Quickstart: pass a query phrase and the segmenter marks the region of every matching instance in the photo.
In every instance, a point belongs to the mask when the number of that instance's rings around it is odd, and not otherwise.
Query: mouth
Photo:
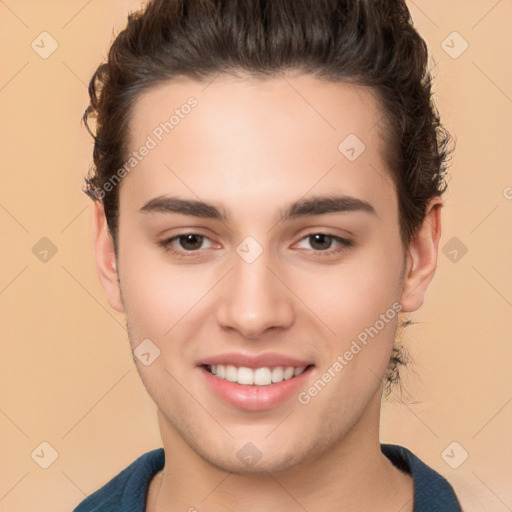
[[[304,361],[274,361],[270,360],[258,362],[239,358],[238,365],[214,361],[202,362],[197,368],[204,383],[212,396],[229,406],[241,411],[254,412],[269,411],[283,405],[293,403],[301,389],[305,388],[314,376],[315,364],[308,364]],[[275,364],[278,362],[285,363],[280,365]]]
[[[307,370],[312,365],[296,367],[292,366],[279,366],[271,367],[267,366],[256,368],[251,368],[242,366],[238,367],[234,365],[214,364],[210,365],[204,365],[204,368],[211,374],[220,379],[230,382],[242,385],[259,386],[269,386],[273,384],[277,384],[285,380],[289,380],[299,376]]]

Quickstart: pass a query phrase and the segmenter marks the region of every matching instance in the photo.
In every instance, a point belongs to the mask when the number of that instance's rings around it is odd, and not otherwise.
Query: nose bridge
[[[276,276],[278,266],[269,249],[264,248],[251,237],[247,237],[236,249],[233,259],[234,268],[229,279],[227,287],[217,310],[218,321],[225,327],[230,327],[239,331],[246,337],[258,337],[266,330],[272,327],[289,327],[293,319],[293,310],[292,297],[283,284]]]

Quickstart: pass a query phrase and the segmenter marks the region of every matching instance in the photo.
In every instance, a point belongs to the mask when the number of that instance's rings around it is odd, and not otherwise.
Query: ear
[[[408,247],[406,259],[406,268],[404,278],[404,285],[401,299],[402,309],[403,312],[413,312],[420,308],[423,303],[425,294],[428,287],[434,276],[437,264],[438,248],[441,232],[441,215],[442,201],[440,197],[433,197],[427,205],[427,213],[421,225],[417,230]]]
[[[96,266],[102,288],[111,307],[119,312],[123,312],[124,308],[120,289],[119,278],[113,240],[107,225],[103,204],[99,200],[95,200],[93,206],[92,223],[93,247]]]

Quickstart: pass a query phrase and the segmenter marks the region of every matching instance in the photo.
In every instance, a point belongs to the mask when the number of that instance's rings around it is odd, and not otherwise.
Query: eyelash
[[[191,232],[187,232],[185,233],[181,233],[170,238],[162,240],[156,243],[160,246],[163,247],[166,252],[169,252],[179,257],[188,258],[199,257],[200,249],[192,251],[178,250],[172,248],[172,242],[186,236],[193,235],[205,239],[209,239],[208,237],[199,233]],[[322,235],[330,238],[341,245],[341,249],[316,250],[311,248],[311,250],[315,256],[326,257],[343,252],[352,246],[352,241],[332,234],[321,232],[313,232],[301,238],[299,242],[303,240],[307,239],[316,235]]]

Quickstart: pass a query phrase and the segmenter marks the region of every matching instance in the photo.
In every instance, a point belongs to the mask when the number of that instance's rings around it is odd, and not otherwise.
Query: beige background
[[[3,61],[0,70],[1,163],[0,218],[4,250],[0,252],[1,364],[0,426],[1,432],[0,511],[67,512],[143,453],[161,445],[154,406],[141,383],[131,357],[122,316],[109,309],[98,282],[92,258],[90,230],[91,202],[81,191],[83,177],[92,161],[92,142],[79,122],[88,101],[86,86],[95,68],[105,56],[112,36],[123,26],[127,11],[141,3],[133,0],[28,1],[0,0],[0,40]],[[415,23],[433,52],[438,106],[448,129],[458,138],[444,214],[444,225],[438,271],[424,307],[413,317],[418,323],[408,329],[405,340],[417,362],[405,381],[411,398],[406,404],[393,400],[383,406],[381,441],[402,444],[449,479],[460,496],[466,511],[512,511],[512,386],[511,382],[512,244],[512,63],[512,0],[417,0],[409,2]],[[58,49],[45,60],[30,47],[45,30],[58,42]],[[45,236],[57,247],[57,253],[43,263],[31,250]],[[37,464],[49,458],[49,448],[42,457],[40,444],[47,441],[59,454],[54,463],[45,470]],[[454,237],[469,250],[454,262],[453,247],[447,244]],[[456,30],[470,45],[457,59],[451,57],[462,48],[463,41],[450,34]],[[464,449],[470,455],[457,470],[449,466],[462,458]],[[443,451],[456,440],[454,451]]]

